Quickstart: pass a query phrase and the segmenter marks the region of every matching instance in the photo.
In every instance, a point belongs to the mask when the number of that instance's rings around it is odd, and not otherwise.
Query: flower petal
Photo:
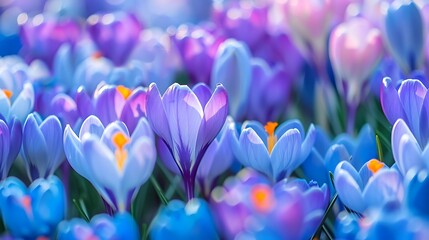
[[[301,133],[296,129],[290,129],[283,134],[275,145],[270,156],[271,160],[271,164],[273,176],[274,180],[280,180],[290,175],[294,169],[302,163],[300,158],[301,150],[301,142],[302,144]],[[305,157],[301,160],[304,161]]]
[[[243,154],[239,157],[244,157],[238,159],[242,164],[246,166],[251,167],[261,172],[262,172],[268,176],[273,177],[273,174],[269,154],[267,148],[264,143],[252,128],[248,128],[243,130],[240,136],[239,141],[240,147]]]

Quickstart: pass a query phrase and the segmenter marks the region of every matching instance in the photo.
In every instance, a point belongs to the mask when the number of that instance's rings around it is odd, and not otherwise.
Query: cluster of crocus
[[[245,0],[223,1],[195,0],[170,1],[160,0],[135,1],[87,0],[64,1],[60,0],[0,1],[0,238],[25,239],[256,239],[428,239],[429,147],[429,42],[426,30],[429,26],[429,4],[424,1],[378,0],[371,1],[351,0]]]

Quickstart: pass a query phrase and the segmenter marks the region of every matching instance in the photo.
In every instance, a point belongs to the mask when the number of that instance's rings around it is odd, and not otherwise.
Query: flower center
[[[271,209],[272,209],[274,203],[272,190],[269,186],[263,185],[258,185],[260,186],[255,186],[251,191],[251,200],[256,209],[257,210],[261,212],[267,212]]]
[[[99,51],[97,51],[93,53],[92,56],[93,59],[99,59],[103,57],[102,53]]]
[[[373,159],[369,161],[367,167],[368,165],[368,169],[374,174],[384,167],[385,166],[384,163],[383,163],[376,159]]]
[[[7,89],[2,89],[3,93],[5,94],[8,99],[11,99],[12,95],[13,95],[12,91],[11,91]]]
[[[274,133],[275,130],[278,125],[278,123],[276,122],[269,122],[264,126],[265,130],[267,133],[268,134],[267,143],[268,152],[271,154],[273,148],[277,141],[277,138]]]
[[[121,85],[120,85],[116,87],[117,91],[125,98],[123,99],[126,99],[131,95],[132,91],[132,90],[128,88]]]
[[[112,138],[112,140],[117,149],[116,149],[115,153],[115,157],[117,164],[118,168],[122,171],[126,160],[127,158],[127,152],[128,151],[124,150],[124,146],[129,142],[129,138],[124,134],[121,132],[117,132],[119,133],[114,134]]]

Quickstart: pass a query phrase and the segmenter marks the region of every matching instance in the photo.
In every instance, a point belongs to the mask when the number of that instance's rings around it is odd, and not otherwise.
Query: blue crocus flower
[[[408,73],[421,67],[423,61],[424,35],[424,24],[422,15],[417,4],[413,1],[397,1],[389,7],[385,21],[386,38],[390,46],[391,51],[396,60],[404,71]]]
[[[358,172],[348,161],[344,161],[338,164],[334,173],[334,181],[336,190],[341,201],[350,209],[359,213],[364,213],[367,209],[371,209],[383,206],[387,203],[393,201],[401,202],[404,194],[404,189],[402,181],[402,177],[398,170],[394,168],[389,169],[385,164],[375,159],[372,159],[365,164]]]
[[[416,215],[428,219],[429,217],[429,205],[427,204],[428,200],[429,192],[429,178],[427,170],[416,171],[415,168],[415,173],[410,175],[411,179],[408,179],[405,197],[405,201],[406,205],[411,212]]]
[[[242,120],[246,111],[249,93],[251,85],[251,76],[252,72],[250,51],[244,43],[231,39],[225,41],[220,45],[216,56],[214,62],[211,79],[211,85],[215,86],[220,83],[223,84],[230,98],[230,113],[234,118],[236,120]]]
[[[150,237],[155,240],[162,239],[219,239],[217,234],[213,217],[208,204],[204,200],[195,198],[186,203],[179,200],[173,200],[165,207],[161,209],[155,218],[154,218],[150,227]]]
[[[392,131],[392,153],[398,168],[404,177],[405,176],[409,175],[411,170],[415,170],[411,173],[414,174],[419,170],[426,169],[429,167],[429,163],[428,159],[429,155],[429,145],[423,148],[419,144],[416,138],[411,131],[409,126],[405,122],[403,119],[399,119],[394,125]]]
[[[139,239],[139,234],[137,225],[132,217],[129,213],[119,213],[112,217],[105,214],[100,214],[93,217],[89,223],[81,219],[76,218],[68,221],[64,221],[58,225],[58,239],[61,240],[90,239],[111,240],[118,239],[124,239],[135,240]]]
[[[145,118],[141,118],[131,136],[127,127],[123,122],[117,121],[111,123],[105,127],[98,118],[94,116],[90,116],[83,122],[78,137],[68,124],[64,132],[64,150],[67,157],[68,161],[75,171],[90,181],[104,199],[107,202],[116,210],[122,212],[130,209],[131,204],[141,185],[145,183],[150,176],[154,167],[156,159],[156,151],[154,143],[154,137],[149,125]]]
[[[14,118],[8,123],[0,119],[0,178],[1,180],[7,177],[9,171],[21,148],[22,140],[22,126],[20,122]]]
[[[285,122],[278,127],[276,122],[268,122],[265,127],[257,121],[250,121],[243,123],[241,132],[238,136],[234,126],[229,130],[234,136],[230,137],[233,150],[235,156],[244,166],[251,167],[263,173],[276,182],[288,176],[307,158],[310,153],[314,143],[316,134],[314,126],[310,126],[306,135],[302,125],[299,121],[295,120]]]
[[[66,206],[65,193],[64,187],[61,181],[56,176],[52,176],[47,179],[38,179],[33,182],[28,189],[20,180],[14,177],[10,177],[0,183],[0,207],[2,218],[6,227],[12,236],[16,238],[33,239],[40,237],[51,238],[55,230],[58,223],[64,218]]]
[[[38,115],[33,113],[29,114],[23,126],[23,141],[21,154],[25,162],[28,176],[31,181],[40,177],[45,178],[53,174],[56,169],[57,169],[64,159],[64,153],[62,141],[63,137],[63,129],[58,117],[51,115],[42,121]]]
[[[16,117],[19,121],[24,122],[28,114],[33,110],[35,98],[33,86],[29,83],[25,83],[21,91],[14,93],[12,91],[7,89],[1,89],[4,91],[0,91],[0,113],[5,119],[9,119],[12,117]],[[18,96],[13,97],[15,93]]]

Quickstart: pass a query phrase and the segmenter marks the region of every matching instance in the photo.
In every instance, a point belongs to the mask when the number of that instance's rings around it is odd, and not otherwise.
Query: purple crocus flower
[[[266,62],[260,59],[255,59],[252,63],[252,80],[251,80],[249,97],[247,98],[248,104],[248,109],[247,118],[250,120],[256,120],[261,122],[276,121],[285,111],[289,98],[290,92],[292,88],[292,80],[282,66],[270,68]]]
[[[223,187],[218,187],[213,190],[211,200],[212,204],[219,228],[221,229],[226,239],[234,239],[240,236],[246,236],[258,239],[263,237],[270,236],[270,239],[309,239],[315,232],[321,221],[329,201],[329,191],[324,184],[321,188],[314,182],[307,183],[306,181],[302,180],[281,181],[273,186],[270,185],[270,181],[263,176],[249,169],[245,169],[238,173],[236,177],[227,179]]]
[[[190,80],[194,83],[202,82],[208,84],[210,81],[214,58],[220,45],[224,40],[224,38],[218,36],[207,29],[182,25],[176,31],[172,37],[172,39],[176,46],[184,69],[189,74]]]
[[[221,129],[225,122],[228,112],[228,97],[226,91],[221,84],[217,86],[213,93],[204,85],[197,85],[192,90],[187,86],[180,85],[176,83],[170,86],[161,98],[161,96],[155,83],[152,83],[149,87],[147,94],[147,103],[146,107],[148,119],[155,133],[162,138],[179,169],[186,189],[188,200],[194,198],[194,187],[198,169],[203,157],[210,145]]]
[[[97,46],[103,56],[105,56],[109,59],[116,65],[123,65],[128,60],[129,56],[139,41],[140,32],[143,27],[142,25],[135,15],[122,12],[117,12],[115,13],[110,13],[102,15],[93,15],[88,18],[88,30],[91,37]]]
[[[0,119],[0,144],[1,148],[0,153],[1,151],[0,160],[0,179],[2,180],[6,178],[12,165],[18,154],[21,148],[22,140],[22,128],[21,124],[17,119],[13,118],[8,125],[8,123]]]
[[[204,196],[209,196],[210,192],[215,186],[215,181],[217,177],[227,170],[233,162],[234,158],[230,144],[228,130],[233,121],[231,117],[228,117],[223,127],[220,132],[207,149],[207,150],[202,159],[197,174],[197,180],[199,184],[201,192]],[[158,139],[158,150],[161,160],[169,170],[178,175],[181,173],[175,162],[172,155],[170,153],[167,146],[162,139]]]
[[[398,90],[390,78],[383,78],[383,85],[380,91],[380,99],[383,110],[386,117],[392,125],[400,118],[404,120],[422,148],[424,148],[428,142],[429,138],[429,125],[427,124],[429,120],[429,98],[427,92],[427,88],[418,80],[412,79],[408,79],[402,82]]]
[[[56,169],[57,169],[64,159],[64,153],[62,141],[63,135],[63,129],[59,120],[56,116],[50,116],[42,121],[39,116],[33,113],[29,114],[23,126],[22,149],[21,154],[25,163],[28,176],[30,180],[34,180],[38,178],[46,178],[53,174]]]
[[[131,135],[123,122],[116,121],[104,127],[103,123],[95,116],[90,116],[83,122],[78,137],[68,124],[64,132],[64,150],[68,161],[75,171],[90,181],[107,203],[114,209],[119,212],[130,210],[131,204],[136,195],[139,188],[150,176],[154,167],[156,159],[156,151],[154,143],[154,137],[148,123],[145,118],[141,118],[137,126]]]
[[[140,118],[146,116],[146,90],[141,87],[138,87],[132,90],[121,85],[117,86],[111,85],[102,85],[95,91],[93,98],[89,96],[83,87],[79,88],[76,95],[76,101],[77,109],[81,118],[84,119],[90,115],[97,115],[105,126],[106,125],[117,120],[123,121],[131,132],[133,132]]]
[[[68,44],[73,47],[82,36],[82,30],[79,24],[73,20],[62,20],[47,18],[43,15],[38,15],[30,20],[21,24],[21,29],[20,33],[23,44],[23,50],[26,61],[30,62],[34,59],[40,59],[47,63],[48,66],[52,66],[54,58],[58,49],[59,49],[62,44]]]
[[[268,13],[269,11],[268,4],[261,4],[259,5],[248,2],[233,1],[223,5],[219,4],[215,4],[213,12],[213,21],[220,30],[221,28],[227,37],[236,39],[236,40],[245,42],[252,50],[258,44],[259,44],[266,34],[268,23]],[[253,34],[249,34],[250,31]]]
[[[265,127],[257,121],[250,121],[243,123],[241,132],[238,136],[234,126],[229,130],[232,135],[230,139],[233,150],[235,156],[244,166],[253,168],[258,171],[263,173],[274,181],[279,181],[287,177],[307,158],[311,151],[315,138],[315,129],[313,125],[310,126],[307,135],[300,121],[291,120],[284,123],[277,127],[277,122],[268,122]]]
[[[394,201],[401,202],[404,195],[404,187],[402,181],[402,176],[397,169],[393,167],[390,169],[383,163],[375,159],[372,159],[365,164],[358,172],[348,161],[344,161],[338,164],[335,170],[334,177],[335,187],[339,197],[344,204],[350,209],[359,213],[364,213],[366,210],[381,207],[387,203]]]

